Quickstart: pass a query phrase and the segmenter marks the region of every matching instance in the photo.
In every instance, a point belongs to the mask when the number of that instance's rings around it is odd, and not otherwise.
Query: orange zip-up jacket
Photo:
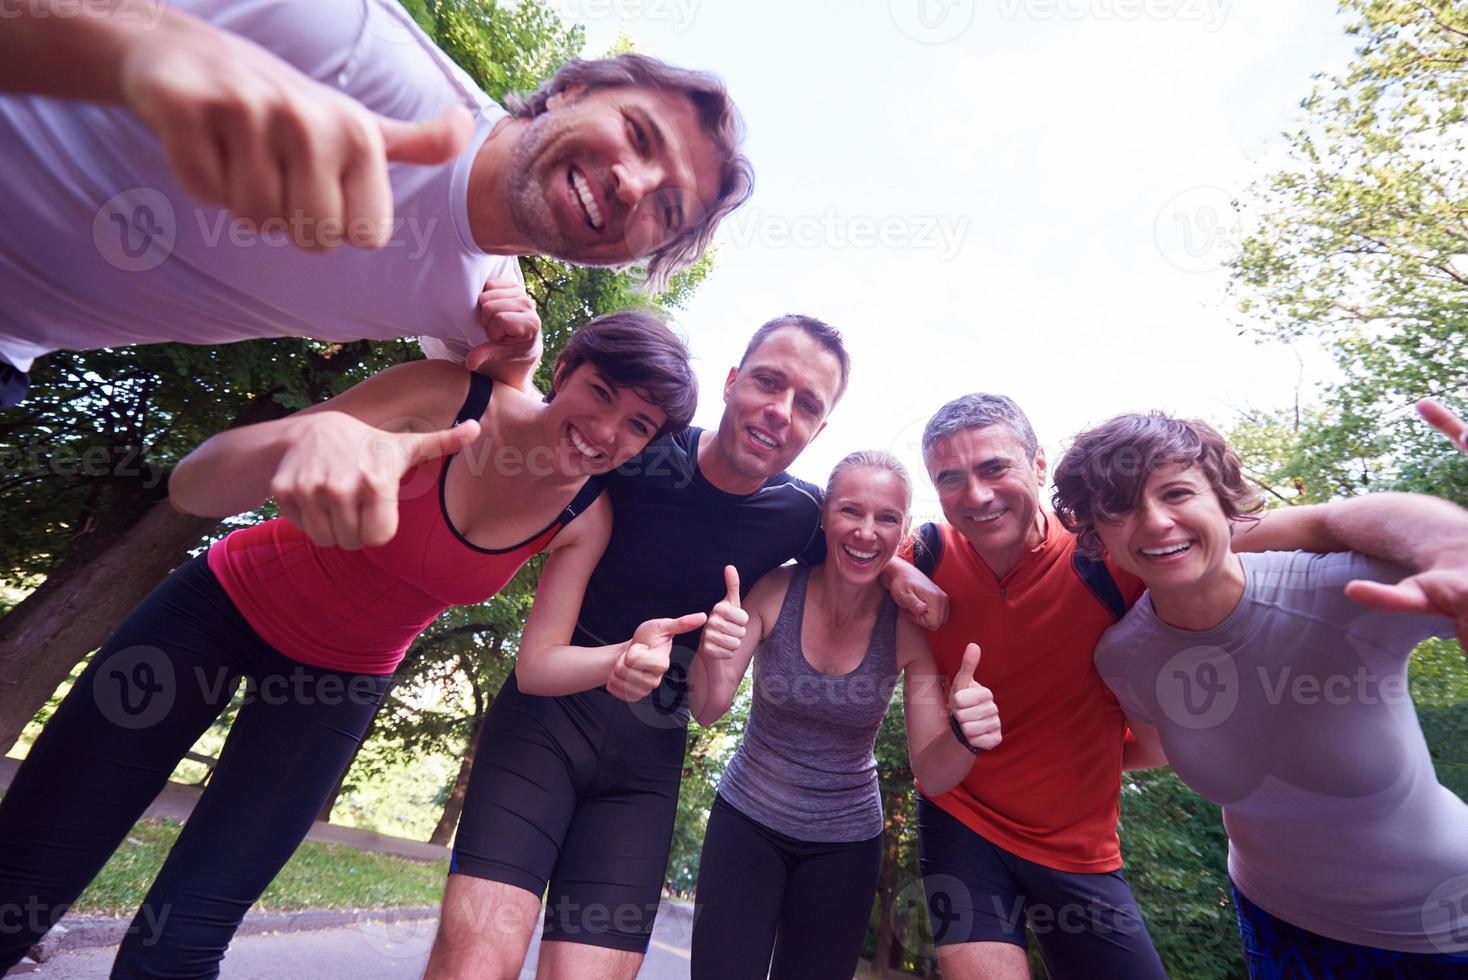
[[[1002,727],[1002,744],[978,755],[967,778],[933,802],[993,844],[1035,863],[1066,872],[1101,873],[1122,867],[1117,827],[1125,725],[1123,712],[1093,666],[1093,654],[1099,637],[1145,591],[1141,581],[1106,561],[1110,577],[1100,574],[1102,564],[1077,557],[1074,537],[1049,513],[1044,541],[1026,554],[1003,580],[999,580],[962,534],[948,525],[926,525],[922,537],[941,541],[936,566],[921,548],[916,564],[932,566],[930,577],[951,598],[948,623],[927,635],[938,668],[951,682],[971,641],[979,644],[983,653],[974,677],[993,692]]]

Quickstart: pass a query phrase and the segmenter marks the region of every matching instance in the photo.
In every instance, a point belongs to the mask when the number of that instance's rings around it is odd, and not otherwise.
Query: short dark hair
[[[931,452],[939,440],[970,429],[1001,425],[1006,426],[1020,442],[1031,463],[1037,458],[1039,444],[1031,424],[1023,410],[1008,396],[981,392],[963,395],[946,403],[926,422],[921,443],[925,466]]]
[[[666,419],[657,436],[681,431],[689,425],[696,409],[698,393],[697,380],[691,367],[687,347],[658,316],[643,310],[625,310],[597,317],[573,332],[556,360],[555,377],[569,374],[583,364],[589,364],[611,384],[619,388],[634,390],[663,411]],[[553,383],[551,397],[556,393]]]
[[[1165,465],[1180,463],[1200,468],[1230,522],[1256,520],[1264,505],[1262,497],[1246,483],[1238,457],[1218,432],[1202,421],[1178,419],[1158,412],[1122,414],[1077,435],[1055,470],[1054,510],[1063,525],[1078,536],[1077,547],[1082,553],[1098,558],[1103,551],[1096,530],[1097,523],[1111,524],[1136,507],[1150,475]]]
[[[550,79],[529,95],[508,95],[503,101],[506,110],[515,118],[532,118],[545,112],[550,98],[570,86],[583,85],[589,90],[608,87],[645,87],[679,92],[690,100],[720,162],[717,198],[702,219],[652,253],[647,267],[648,287],[655,291],[665,288],[670,276],[692,265],[704,253],[721,219],[746,202],[753,192],[753,165],[738,148],[744,137],[744,124],[721,79],[712,73],[681,68],[643,54],[627,53],[608,58],[570,60]]]
[[[741,369],[759,346],[765,342],[773,333],[786,328],[799,329],[815,340],[836,357],[840,368],[840,382],[834,398],[838,402],[846,390],[850,371],[850,358],[839,330],[817,318],[798,314],[786,314],[770,320],[759,327],[751,338],[738,364]]]

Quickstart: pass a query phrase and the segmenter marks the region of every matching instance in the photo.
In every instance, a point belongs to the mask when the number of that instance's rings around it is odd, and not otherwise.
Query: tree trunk
[[[465,796],[481,734],[488,712],[481,712],[470,735],[457,777],[440,819],[429,840],[430,844],[446,846],[452,838],[463,810]]]
[[[179,564],[219,520],[176,512],[166,498],[166,482],[155,481],[151,469],[144,480],[127,483],[121,496],[98,525],[78,536],[71,551],[48,573],[44,582],[0,620],[0,755],[7,754],[29,722],[80,660],[99,647],[120,621]],[[360,362],[370,347],[365,341],[345,345],[332,356],[313,356],[305,369],[319,388]],[[277,388],[256,393],[226,428],[233,428],[283,417],[291,410],[276,400]]]
[[[83,657],[98,648],[120,621],[218,524],[218,519],[177,513],[166,500],[151,504],[134,524],[119,532],[110,543],[99,543],[65,559],[38,588],[0,620],[0,754],[8,752],[29,722]]]

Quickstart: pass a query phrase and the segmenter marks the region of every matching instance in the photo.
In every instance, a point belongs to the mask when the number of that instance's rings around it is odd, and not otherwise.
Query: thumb
[[[732,565],[726,565],[724,569],[724,578],[726,586],[726,600],[737,608],[740,608],[740,583],[737,568]]]
[[[668,619],[662,621],[667,631],[670,636],[690,632],[703,626],[707,619],[707,614],[700,612],[685,615],[675,619]]]
[[[1345,596],[1362,605],[1380,612],[1397,613],[1421,613],[1432,614],[1437,612],[1429,598],[1421,588],[1409,579],[1395,585],[1363,580],[1355,580],[1346,585]]]
[[[975,670],[980,661],[981,655],[981,649],[977,644],[971,643],[966,647],[960,668],[954,680],[954,689],[965,687],[976,683],[974,677]]]
[[[377,120],[384,142],[385,157],[388,161],[421,164],[438,164],[457,156],[467,144],[473,125],[471,116],[463,106],[453,106],[437,117],[419,122],[406,122],[379,115]]]
[[[480,426],[477,420],[468,420],[450,428],[433,432],[409,435],[406,444],[406,465],[410,466],[446,455],[460,452],[476,440],[480,433]]]

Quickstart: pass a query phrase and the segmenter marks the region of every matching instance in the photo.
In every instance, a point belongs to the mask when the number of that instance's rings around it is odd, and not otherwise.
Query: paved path
[[[436,927],[436,918],[394,923],[370,922],[347,928],[243,936],[232,944],[223,965],[221,980],[310,980],[336,978],[355,980],[416,980],[421,976]],[[658,919],[649,953],[638,980],[688,980],[688,957],[691,917],[685,906],[665,904]],[[116,947],[64,950],[38,966],[18,967],[6,975],[7,980],[30,978],[37,980],[106,980]],[[533,980],[538,949],[532,946],[521,979]]]

